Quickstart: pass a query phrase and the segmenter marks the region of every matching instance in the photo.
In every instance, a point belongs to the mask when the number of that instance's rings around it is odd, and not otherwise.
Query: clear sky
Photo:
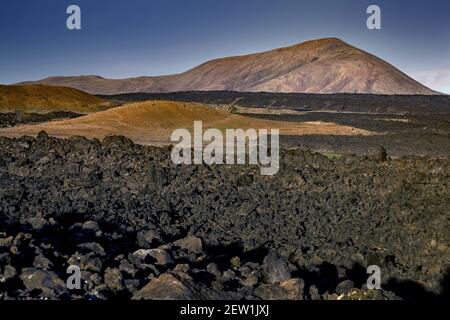
[[[119,78],[146,75],[161,75],[181,72],[208,60],[220,57],[258,52],[323,37],[337,37],[353,45],[379,56],[422,83],[436,90],[450,93],[450,41],[449,0],[209,0],[2,0],[0,4],[0,83],[12,83],[28,80],[35,80],[54,75],[70,75],[95,74],[110,78]],[[80,5],[82,13],[82,30],[70,31],[66,28],[66,8],[72,4]],[[382,12],[382,29],[374,31],[366,29],[366,8],[371,4],[380,5]]]

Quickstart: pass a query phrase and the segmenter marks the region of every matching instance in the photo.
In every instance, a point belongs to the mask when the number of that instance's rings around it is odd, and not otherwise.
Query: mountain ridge
[[[184,72],[165,76],[144,76],[122,79],[108,79],[95,75],[63,77],[50,77],[32,82],[23,82],[18,84],[39,83],[72,87],[93,94],[112,94],[146,92],[156,93],[186,91],[218,91],[222,90],[248,92],[337,93],[398,94],[418,94],[433,95],[439,93],[426,87],[385,61],[369,53],[348,44],[338,38],[323,38],[254,54],[227,57],[210,60]]]

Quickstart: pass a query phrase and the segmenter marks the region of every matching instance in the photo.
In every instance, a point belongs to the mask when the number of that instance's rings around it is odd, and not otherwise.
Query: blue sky
[[[97,74],[109,78],[119,78],[146,75],[161,75],[181,72],[208,60],[225,56],[245,54],[262,51],[323,37],[337,37],[384,59],[409,75],[436,90],[450,93],[450,41],[449,0],[377,0],[214,0],[2,0],[0,7],[0,83],[12,83],[55,75]],[[72,4],[80,5],[82,13],[82,30],[70,31],[66,28],[66,8]],[[366,29],[366,8],[371,4],[380,5],[382,12],[382,29],[374,31]]]

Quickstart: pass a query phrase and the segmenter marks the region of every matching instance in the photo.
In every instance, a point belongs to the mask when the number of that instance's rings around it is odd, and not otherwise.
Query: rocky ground
[[[370,131],[376,134],[365,136],[356,135],[352,136],[337,135],[329,136],[323,135],[281,136],[281,143],[285,146],[342,154],[351,154],[366,155],[376,153],[381,144],[386,148],[391,156],[417,155],[441,157],[446,157],[450,155],[450,113],[446,115],[394,115],[372,114],[309,112],[302,115],[251,115],[254,117],[273,120],[294,121],[324,121],[353,127]]]
[[[184,92],[160,93],[133,93],[113,95],[98,95],[106,100],[121,103],[151,100],[162,100],[204,103],[208,104],[231,105],[245,107],[257,107],[261,108],[290,109],[302,111],[324,111],[347,112],[376,114],[429,115],[450,115],[450,95],[382,95],[360,94],[316,94],[294,93],[243,92],[221,91],[186,91]]]
[[[5,113],[0,113],[0,128],[17,126],[19,125],[37,123],[45,122],[54,120],[58,120],[74,118],[82,116],[83,115],[71,112],[61,111],[54,111],[56,112],[38,113],[19,112],[11,113],[13,112]]]
[[[336,160],[302,150],[283,151],[280,172],[274,177],[263,177],[256,166],[176,166],[170,161],[170,149],[139,146],[122,137],[108,137],[103,142],[81,138],[59,140],[42,133],[36,138],[0,139],[0,299],[162,299],[449,299],[450,223],[449,158],[411,157],[388,159],[383,155],[365,156],[344,156]],[[366,290],[366,266],[375,264],[381,268],[382,290]],[[66,288],[67,269],[71,264],[81,268],[82,286],[78,291]]]

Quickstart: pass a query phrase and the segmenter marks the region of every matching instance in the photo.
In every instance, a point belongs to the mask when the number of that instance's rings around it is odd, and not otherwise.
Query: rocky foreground
[[[170,161],[170,149],[139,146],[122,137],[108,137],[102,142],[80,138],[60,140],[42,133],[36,138],[0,139],[0,299],[337,299],[446,299],[449,293],[450,225],[449,158],[439,159],[406,157],[392,160],[383,156],[366,157],[350,156],[334,159],[298,150],[283,151],[280,171],[275,177],[261,177],[256,166],[176,166]],[[368,290],[365,286],[369,264],[381,267],[382,290]],[[66,285],[67,269],[71,264],[81,268],[81,289],[69,290]]]

